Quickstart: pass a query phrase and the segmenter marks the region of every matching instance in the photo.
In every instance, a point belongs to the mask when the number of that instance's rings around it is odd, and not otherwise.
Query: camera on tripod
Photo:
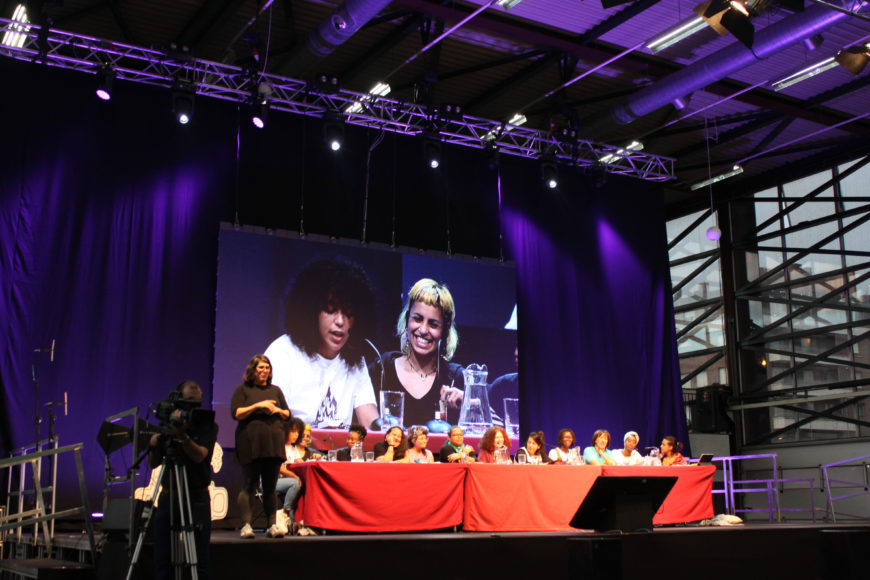
[[[200,424],[209,412],[199,408],[202,403],[201,398],[182,398],[182,392],[175,390],[170,393],[168,398],[155,404],[155,415],[158,420],[161,433],[172,435],[171,427],[180,427],[186,423],[191,427]],[[173,414],[177,410],[179,414]]]

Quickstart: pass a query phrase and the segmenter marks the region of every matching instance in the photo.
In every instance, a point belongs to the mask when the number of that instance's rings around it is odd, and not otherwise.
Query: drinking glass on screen
[[[404,427],[403,421],[404,403],[404,393],[399,391],[380,391],[381,430],[386,431],[393,426],[397,426]]]
[[[511,438],[519,438],[519,400],[515,398],[503,398],[504,410],[504,417],[505,429]]]

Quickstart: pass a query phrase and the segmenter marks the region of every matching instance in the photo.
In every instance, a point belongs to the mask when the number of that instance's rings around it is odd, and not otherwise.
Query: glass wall
[[[739,427],[738,439],[741,446],[870,436],[870,207],[870,157],[845,164],[729,203],[730,223],[720,226],[731,239],[733,272],[720,272],[717,248],[702,235],[712,223],[709,212],[688,216],[668,223],[673,283],[683,387],[690,390],[716,382],[728,384],[725,344],[735,345],[736,395],[731,402]],[[722,276],[735,288],[733,303],[735,326],[727,329],[723,323]]]

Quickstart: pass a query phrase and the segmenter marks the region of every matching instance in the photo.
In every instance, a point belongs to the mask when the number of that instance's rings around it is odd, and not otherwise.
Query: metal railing
[[[870,455],[864,455],[827,464],[820,466],[826,494],[826,517],[836,523],[837,513],[834,507],[834,501],[870,494],[870,464],[865,460],[870,459]],[[834,470],[840,470],[847,467],[852,468],[860,468],[863,474],[863,481],[857,481],[832,478],[830,472]],[[859,490],[836,495],[832,492],[835,486],[851,490]],[[867,519],[857,516],[841,513],[841,517],[848,515],[853,518]]]
[[[33,543],[37,543],[40,527],[45,543],[47,557],[51,557],[54,532],[53,522],[58,519],[79,514],[83,515],[92,558],[95,547],[93,527],[90,517],[90,510],[81,457],[82,443],[76,444],[23,454],[0,460],[0,469],[19,470],[19,478],[9,478],[10,483],[17,479],[19,488],[8,490],[18,497],[18,512],[4,512],[0,518],[0,536],[4,537],[7,531],[16,530],[20,538],[22,528],[34,525]],[[46,508],[45,491],[41,482],[42,462],[43,458],[52,458],[54,467],[52,471],[56,472],[57,461],[61,455],[70,452],[74,454],[81,497],[81,505],[73,508],[58,511],[54,509],[56,496],[56,475],[50,488],[50,509]],[[26,473],[29,466],[33,487],[34,505],[32,509],[24,509],[23,495],[32,490],[25,490]]]

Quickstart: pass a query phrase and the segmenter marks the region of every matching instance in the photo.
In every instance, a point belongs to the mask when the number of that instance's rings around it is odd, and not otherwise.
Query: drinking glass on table
[[[333,462],[337,461],[337,450],[329,450],[328,453],[328,460],[329,462]]]

